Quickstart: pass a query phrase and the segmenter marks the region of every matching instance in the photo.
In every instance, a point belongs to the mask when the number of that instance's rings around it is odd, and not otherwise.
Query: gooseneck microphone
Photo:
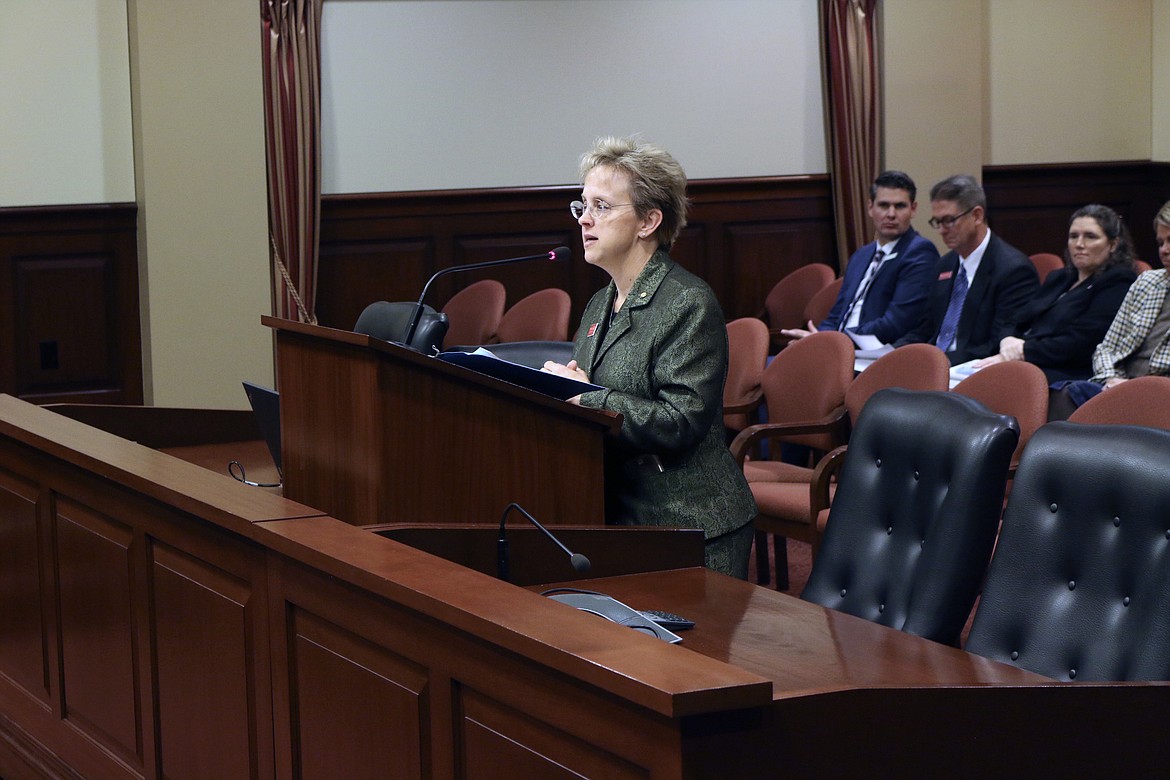
[[[423,311],[424,300],[433,282],[441,276],[458,271],[472,270],[527,261],[538,260],[558,261],[568,259],[571,255],[570,249],[564,245],[545,253],[520,257],[453,266],[439,270],[427,281],[420,295],[404,337],[400,342],[404,345],[409,346],[417,328]]]
[[[514,509],[521,513],[533,525],[542,532],[570,557],[570,563],[576,572],[585,573],[591,570],[591,563],[585,555],[570,551],[562,542],[520,505],[514,502],[506,507],[500,521],[497,543],[497,577],[504,581],[509,581],[509,557],[505,526],[509,512]]]

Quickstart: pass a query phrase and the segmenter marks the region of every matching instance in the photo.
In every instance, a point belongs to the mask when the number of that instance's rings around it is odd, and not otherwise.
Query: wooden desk
[[[686,648],[772,680],[775,699],[863,687],[953,684],[1034,684],[1051,682],[1046,678],[812,604],[782,593],[698,569],[590,580],[588,586],[640,609],[663,609],[694,619],[697,628],[681,633]]]
[[[0,774],[8,778],[406,777],[457,778],[704,778],[1063,775],[1130,776],[1169,765],[1163,725],[1170,717],[1170,690],[1164,685],[1063,685],[698,568],[593,580],[589,585],[639,608],[667,608],[699,622],[679,646],[664,643],[153,450],[6,396],[0,396]]]
[[[742,744],[691,756],[697,777],[1162,777],[1170,763],[1170,747],[1164,737],[1164,725],[1170,714],[1170,686],[1166,683],[1066,684],[899,632],[780,593],[698,569],[593,580],[586,585],[639,609],[664,609],[696,620],[696,628],[682,633],[684,648],[771,680],[773,705],[763,718],[736,715],[722,718],[725,728],[743,738]]]

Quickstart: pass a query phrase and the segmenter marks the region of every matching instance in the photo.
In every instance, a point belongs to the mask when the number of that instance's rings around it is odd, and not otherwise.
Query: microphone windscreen
[[[587,557],[579,553],[574,553],[571,557],[571,564],[576,571],[582,573],[589,572],[591,568],[591,563]]]
[[[571,255],[571,252],[569,248],[565,246],[560,246],[550,252],[550,260],[557,261],[570,259]]]

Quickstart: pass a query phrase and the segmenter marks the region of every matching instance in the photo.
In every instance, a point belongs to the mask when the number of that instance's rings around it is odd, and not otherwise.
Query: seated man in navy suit
[[[929,297],[939,255],[934,245],[915,231],[910,224],[916,212],[916,185],[908,175],[899,171],[885,171],[871,185],[867,210],[874,227],[876,240],[863,246],[850,257],[839,294],[826,319],[818,325],[809,322],[809,330],[793,329],[781,331],[791,338],[803,338],[815,330],[846,330],[859,334],[872,335],[884,343],[892,343],[904,335],[919,322]]]
[[[991,232],[987,224],[986,199],[983,189],[971,175],[956,175],[940,182],[931,189],[931,226],[939,230],[946,246],[951,250],[939,260],[935,282],[923,317],[914,329],[894,343],[895,347],[913,343],[932,343],[943,349],[953,365],[996,354],[1001,340],[1013,332],[1016,316],[1039,287],[1038,275],[1029,258]]]

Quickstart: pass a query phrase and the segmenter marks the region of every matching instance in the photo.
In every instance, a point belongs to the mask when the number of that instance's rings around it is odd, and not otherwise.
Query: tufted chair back
[[[1014,418],[990,412],[974,399],[943,391],[912,391],[892,387],[874,393],[860,416],[851,439],[823,539],[802,599],[943,643],[956,645],[978,592],[996,537],[1009,462],[1020,432]]]
[[[995,555],[965,649],[1056,679],[1083,681],[1170,680],[1170,432],[1134,426],[1057,423],[1048,424],[1034,434],[1020,462]]]

